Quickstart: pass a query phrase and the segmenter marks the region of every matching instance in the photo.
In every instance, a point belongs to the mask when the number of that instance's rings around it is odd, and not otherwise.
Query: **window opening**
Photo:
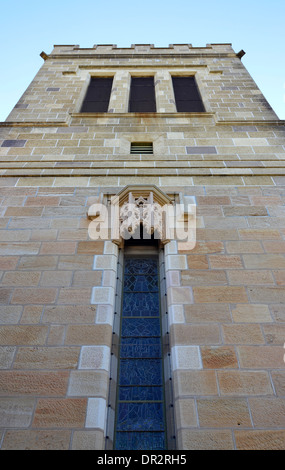
[[[194,76],[182,77],[172,76],[172,80],[175,98],[177,112],[204,112],[205,110],[198,87]]]
[[[115,442],[114,449],[119,450],[162,450],[167,448],[164,389],[163,356],[161,326],[158,255],[139,256],[135,254],[131,256],[125,256],[124,265],[123,291],[119,356],[118,384],[115,427]]]
[[[113,80],[113,77],[91,77],[91,78],[84,100],[81,108],[81,112],[107,112],[108,110]]]
[[[135,142],[131,143],[131,154],[153,154],[153,143],[151,142]]]
[[[129,108],[129,112],[142,112],[140,113],[149,112],[156,112],[155,92],[154,85],[154,77],[132,77],[131,82],[130,97]]]

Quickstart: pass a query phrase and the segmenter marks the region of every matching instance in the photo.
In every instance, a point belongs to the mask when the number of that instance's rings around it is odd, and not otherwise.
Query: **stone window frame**
[[[113,78],[113,82],[112,87],[110,94],[109,108],[107,109],[110,109],[110,104],[112,92],[114,85],[114,80],[116,72],[115,71],[101,70],[99,71],[93,71],[87,72],[87,76],[86,76],[78,98],[75,106],[74,113],[77,113],[84,116],[84,115],[88,116],[94,114],[98,114],[98,112],[82,112],[81,109],[84,100],[89,86],[91,81],[93,77],[102,78]],[[104,112],[100,112],[101,115],[105,114]]]
[[[80,76],[85,75],[85,79],[75,106],[74,110],[72,114],[77,114],[89,116],[93,114],[98,114],[97,112],[81,112],[81,108],[88,88],[91,81],[92,77],[112,77],[113,79],[112,90],[111,88],[109,107],[107,113],[110,114],[113,112],[112,106],[110,106],[112,94],[114,90],[115,86],[116,73],[121,69],[113,66],[112,71],[104,68],[99,71],[94,70],[90,71],[85,71],[81,70]],[[146,69],[140,70],[134,70],[130,67],[131,70],[127,70],[128,77],[127,78],[126,101],[125,105],[126,107],[124,111],[121,112],[124,114],[136,114],[128,111],[130,95],[131,83],[131,77],[148,77],[152,76],[154,80],[155,101],[157,106],[159,99],[156,85],[155,87],[157,70],[156,72],[150,67]],[[156,114],[160,112],[157,110],[154,112],[146,113],[148,114]],[[107,114],[102,112],[101,114]]]
[[[160,280],[160,302],[161,318],[163,353],[163,370],[165,394],[165,402],[164,400],[166,425],[167,445],[168,450],[172,450],[176,449],[176,435],[175,416],[174,399],[172,361],[170,350],[169,337],[170,325],[173,321],[172,306],[168,308],[167,291],[167,281],[169,277],[169,268],[166,274],[167,259],[171,251],[165,249],[164,245],[161,242],[157,249],[150,247],[146,250],[146,256],[155,255],[158,257]],[[109,370],[110,370],[109,393],[106,405],[105,444],[105,450],[113,450],[114,443],[116,408],[118,385],[119,348],[122,307],[124,264],[125,252],[123,246],[119,247],[112,243],[117,254],[117,263],[116,282],[114,286],[113,321],[113,337],[112,346],[110,351],[111,355]],[[140,253],[135,246],[129,250],[127,255],[134,257]]]
[[[126,258],[156,258],[158,263],[160,310],[161,338],[162,356],[161,360],[163,372],[163,395],[164,421],[165,427],[164,432],[167,439],[166,444],[168,449],[170,444],[173,449],[173,439],[174,431],[169,424],[169,416],[167,416],[167,411],[170,407],[169,399],[172,397],[173,392],[170,388],[169,379],[167,384],[165,378],[169,378],[171,373],[169,365],[169,339],[165,333],[169,330],[168,326],[167,309],[165,298],[166,288],[164,262],[164,253],[163,246],[156,247],[152,245],[142,250],[143,246],[125,247],[121,250],[121,263],[119,286],[117,290],[118,303],[116,305],[116,319],[119,325],[116,329],[117,338],[119,344],[120,338],[120,327],[122,319],[122,303],[124,292],[123,286],[124,268],[124,263]],[[113,433],[116,434],[115,425],[116,427],[117,401],[117,395],[119,391],[119,383],[117,382],[115,391],[113,383],[113,394],[116,393],[113,397],[114,409],[112,424],[114,418],[114,429],[107,428],[112,434],[112,439],[108,444],[113,443]],[[117,379],[119,379],[119,345],[115,344],[112,352],[116,354]]]
[[[161,284],[160,283],[161,299],[162,329],[162,338],[166,346],[164,360],[164,371],[166,394],[166,414],[168,434],[168,451],[179,447],[179,432],[180,428],[179,411],[179,397],[174,383],[176,370],[184,367],[185,357],[190,363],[191,369],[202,369],[199,345],[181,345],[172,344],[170,334],[170,327],[178,323],[184,323],[184,305],[193,303],[192,291],[191,286],[181,285],[179,272],[187,268],[187,254],[179,251],[179,242],[175,240],[161,240],[158,252]],[[90,403],[87,410],[88,426],[94,427],[93,413],[91,405],[103,407],[100,424],[104,437],[106,450],[113,449],[113,441],[115,422],[115,414],[117,383],[118,357],[118,345],[120,330],[120,322],[122,295],[124,244],[119,240],[109,238],[104,244],[104,255],[94,255],[93,269],[101,269],[104,265],[104,278],[106,282],[101,286],[97,286],[92,288],[91,304],[97,305],[97,311],[98,321],[110,324],[113,332],[112,336],[113,340],[110,350],[109,375],[109,384],[106,399],[89,399]],[[130,192],[134,192],[143,197],[152,190],[156,200],[162,202],[170,201],[174,203],[184,200],[181,193],[166,194],[160,189],[153,185],[134,185],[125,187],[116,194],[122,204],[129,199]],[[100,201],[106,204],[110,203],[111,194],[101,192]],[[93,219],[98,214],[91,211],[87,213],[89,218]]]
[[[157,96],[155,82],[156,74],[155,72],[145,73],[140,73],[132,72],[131,74],[130,72],[130,77],[128,99],[128,108],[127,112],[133,114],[143,114],[147,113],[148,114],[152,114],[157,113]],[[130,111],[131,99],[132,79],[134,78],[152,78],[153,80],[154,102],[155,100],[155,110],[153,111]]]
[[[195,67],[190,67],[192,70],[179,69],[173,70],[169,70],[170,76],[171,85],[173,97],[173,98],[176,110],[176,103],[173,85],[172,78],[173,77],[195,77],[196,84],[201,96],[201,99],[205,109],[204,111],[196,112],[195,111],[192,113],[204,115],[205,113],[212,112],[209,105],[208,99],[202,80],[201,76],[201,72],[197,70],[193,70],[193,68]],[[178,113],[177,109],[176,113]]]
[[[210,106],[207,91],[203,83],[203,78],[209,71],[206,65],[188,65],[183,68],[172,65],[162,67],[150,66],[134,66],[130,65],[129,67],[125,66],[121,69],[120,66],[103,67],[98,71],[95,66],[79,67],[78,74],[83,83],[80,93],[71,116],[90,117],[100,114],[105,115],[110,115],[115,112],[116,115],[126,115],[139,114],[154,115],[173,114],[177,114],[173,87],[172,82],[172,76],[195,76],[196,81],[205,109],[203,112],[188,113],[203,117],[207,112],[212,114],[212,110]],[[130,93],[131,80],[132,75],[134,77],[154,76],[154,84],[156,107],[156,112],[150,113],[130,113],[128,109]],[[89,84],[92,77],[113,77],[113,83],[110,98],[109,108],[107,113],[84,113],[80,111]],[[116,80],[117,73],[123,71],[126,73],[126,81],[124,85],[125,93],[125,99],[124,108],[118,111],[114,111],[114,105],[111,101],[117,87]],[[174,109],[170,111],[165,111],[160,104],[160,71],[167,72],[168,76],[170,96],[169,97],[169,102]]]

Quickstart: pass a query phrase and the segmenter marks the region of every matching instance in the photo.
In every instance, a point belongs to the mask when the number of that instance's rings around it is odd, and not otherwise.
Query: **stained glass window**
[[[125,263],[120,346],[119,351],[119,365],[118,388],[115,434],[115,450],[161,450],[166,449],[164,405],[164,398],[160,312],[158,274],[158,260],[151,258],[126,258]]]

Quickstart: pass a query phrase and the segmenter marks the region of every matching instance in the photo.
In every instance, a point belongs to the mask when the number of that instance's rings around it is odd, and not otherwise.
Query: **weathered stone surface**
[[[111,45],[97,45],[88,49],[74,45],[56,46],[4,123],[0,123],[0,356],[1,422],[0,445],[2,449],[68,450],[104,450],[106,433],[112,446],[116,383],[118,368],[117,348],[119,341],[124,243],[119,247],[110,240],[93,239],[99,233],[87,231],[92,221],[87,217],[89,206],[107,201],[126,185],[155,185],[176,203],[195,204],[195,217],[180,216],[179,223],[192,221],[193,240],[184,243],[176,232],[170,242],[160,246],[160,282],[163,341],[167,349],[164,359],[166,383],[172,382],[176,443],[178,449],[284,449],[284,413],[285,231],[284,122],[279,120],[229,44],[209,44],[201,48],[185,44],[175,44],[164,48],[146,44],[122,48]],[[113,75],[113,84],[107,113],[81,113],[80,109],[90,75]],[[177,112],[171,76],[179,74],[195,76],[206,112]],[[131,75],[155,76],[156,113],[128,113]],[[129,153],[132,142],[152,142],[154,153],[137,155]]]

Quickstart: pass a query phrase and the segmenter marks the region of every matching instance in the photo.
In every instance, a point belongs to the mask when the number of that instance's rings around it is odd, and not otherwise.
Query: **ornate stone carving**
[[[149,236],[153,235],[165,243],[166,241],[165,225],[163,222],[163,211],[166,206],[172,203],[171,199],[160,190],[154,186],[126,186],[111,203],[119,205],[119,232],[120,238],[126,239],[126,236],[139,236],[140,228],[142,226],[143,232]]]
[[[195,213],[189,210],[193,205],[188,206],[185,212],[185,202],[180,198],[178,203],[174,204],[174,200],[167,195],[155,186],[134,185],[125,187],[115,196],[101,194],[101,202],[92,205],[89,209],[88,216],[92,221],[88,230],[90,238],[97,239],[110,239],[116,244],[121,245],[123,241],[131,238],[138,239],[149,239],[152,235],[155,239],[159,239],[163,244],[167,243],[172,239],[182,240],[187,236],[187,249],[192,246],[195,234]],[[188,225],[186,231],[184,230],[186,221]],[[189,226],[189,219],[191,222]]]

